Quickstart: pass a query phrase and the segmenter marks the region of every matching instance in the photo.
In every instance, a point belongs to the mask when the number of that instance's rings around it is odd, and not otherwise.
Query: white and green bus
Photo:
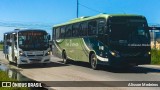
[[[150,47],[150,36],[148,28],[148,25],[145,17],[140,15],[125,15],[127,14],[121,15],[100,14],[100,15],[88,17],[83,17],[74,19],[68,22],[62,24],[56,25],[53,28],[53,34],[54,50],[55,54],[60,55],[62,56],[64,64],[65,62],[66,64],[69,59],[76,61],[81,61],[88,62],[90,63],[92,68],[96,69],[98,65],[103,64],[103,65],[107,65],[119,67],[128,66],[135,66],[143,64],[150,64],[151,60]]]
[[[8,63],[14,62],[19,67],[21,65],[25,64],[42,63],[45,65],[45,64],[50,63],[50,51],[49,42],[50,36],[45,30],[33,29],[16,29],[13,31],[4,33],[4,45],[3,52],[5,56],[5,58],[10,62]]]

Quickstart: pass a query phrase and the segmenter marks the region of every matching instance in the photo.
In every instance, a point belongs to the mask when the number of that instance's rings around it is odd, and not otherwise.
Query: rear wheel
[[[9,58],[7,54],[6,59],[8,60],[9,64],[13,64],[11,63],[13,62],[9,61]]]
[[[68,63],[67,55],[65,51],[63,51],[62,54],[63,63],[66,64]]]
[[[96,70],[97,68],[98,70],[97,58],[95,54],[93,53],[90,58],[90,62],[92,69]]]

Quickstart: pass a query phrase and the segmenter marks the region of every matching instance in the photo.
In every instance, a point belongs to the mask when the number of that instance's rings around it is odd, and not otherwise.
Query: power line
[[[96,10],[87,6],[83,4],[79,3],[79,0],[77,0],[77,11],[76,14],[78,19],[79,15],[78,17],[79,13],[79,6],[85,7],[86,8],[92,11],[100,13],[104,13],[98,10]]]
[[[97,10],[94,9],[87,6],[80,3],[77,4],[80,5],[90,10],[95,12],[102,13],[101,11]]]

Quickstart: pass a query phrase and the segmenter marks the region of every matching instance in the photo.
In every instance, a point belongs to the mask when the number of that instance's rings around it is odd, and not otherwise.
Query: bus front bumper
[[[98,60],[98,64],[105,65],[113,66],[114,68],[114,66],[117,67],[134,66],[146,64],[150,64],[151,62],[151,56],[150,55],[146,57],[122,57],[116,58],[118,57],[112,57],[108,58],[108,61],[106,61]]]
[[[19,59],[18,65],[19,64],[28,64],[41,63],[50,63],[50,56],[46,56],[38,57],[31,57],[33,58],[29,57],[20,56]]]

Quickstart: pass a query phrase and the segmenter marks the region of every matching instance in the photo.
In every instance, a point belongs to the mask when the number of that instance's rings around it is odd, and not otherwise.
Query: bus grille
[[[39,54],[41,55],[35,55],[38,56],[43,56],[43,54]]]
[[[36,55],[26,55],[30,57],[34,56]]]
[[[43,56],[43,54],[39,54],[41,55],[27,55],[28,57],[37,56]]]
[[[125,53],[121,54],[121,56],[126,57],[136,56],[140,56],[142,54],[140,53],[126,53],[124,54]]]
[[[39,59],[30,59],[28,60],[35,61],[42,61]]]

